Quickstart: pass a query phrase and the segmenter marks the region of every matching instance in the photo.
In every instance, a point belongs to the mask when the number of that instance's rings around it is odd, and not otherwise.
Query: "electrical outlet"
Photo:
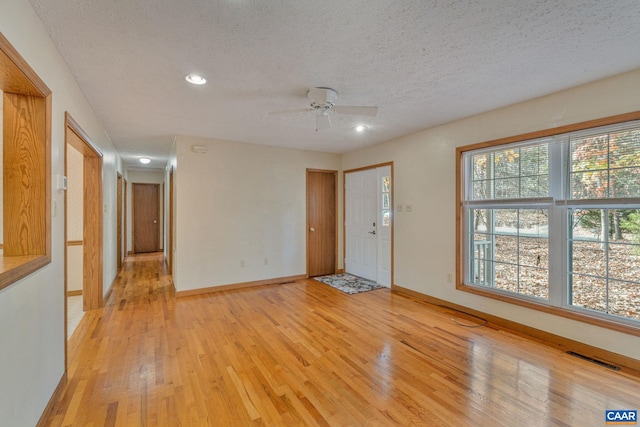
[[[449,283],[453,283],[453,277],[452,273],[448,273],[447,276],[447,282]]]
[[[244,268],[245,266],[245,262],[246,261],[242,260],[240,262],[240,268]]]
[[[269,265],[269,261],[268,258],[264,258],[264,264],[265,266]]]

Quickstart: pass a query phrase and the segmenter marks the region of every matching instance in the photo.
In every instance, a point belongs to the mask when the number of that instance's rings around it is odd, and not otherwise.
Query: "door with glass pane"
[[[345,272],[374,281],[385,286],[389,287],[391,283],[391,231],[392,215],[391,166],[380,167],[345,173]]]
[[[377,283],[387,287],[391,287],[391,253],[392,245],[391,232],[392,212],[393,200],[392,202],[391,169],[390,165],[377,168],[378,205],[377,214],[378,212],[377,243]]]

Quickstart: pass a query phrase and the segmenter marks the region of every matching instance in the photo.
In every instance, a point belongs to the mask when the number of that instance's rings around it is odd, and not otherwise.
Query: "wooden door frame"
[[[131,217],[132,239],[132,253],[136,254],[135,241],[135,194],[134,187],[137,185],[149,185],[154,186],[158,189],[156,193],[158,197],[158,209],[156,213],[158,220],[158,238],[156,242],[157,247],[158,251],[162,248],[160,242],[163,237],[160,226],[162,221],[159,221],[160,217],[160,209],[162,205],[162,202],[160,194],[160,183],[149,183],[141,182],[139,183],[132,183],[131,200],[132,198],[131,209]]]
[[[172,166],[169,172],[169,182],[168,189],[169,193],[168,214],[168,231],[169,233],[167,247],[167,254],[169,273],[173,275],[173,263],[174,229],[173,222],[174,224],[174,209],[173,205],[174,201],[174,191],[173,187],[174,183],[174,170]]]
[[[85,311],[103,307],[103,214],[102,161],[102,152],[96,147],[88,136],[68,112],[65,112],[65,157],[68,143],[83,155],[84,176],[83,181],[83,307]],[[67,235],[67,223],[66,219],[67,205],[67,195],[65,191],[65,240]],[[65,270],[66,268],[66,243],[65,245]]]
[[[343,171],[343,182],[346,183],[346,178],[347,174],[366,170],[377,169],[380,167],[390,166],[391,186],[391,258],[390,285],[391,287],[395,286],[394,281],[394,251],[395,243],[394,238],[395,216],[395,208],[394,204],[395,192],[394,163],[392,160],[391,162],[387,162]],[[346,185],[343,185],[343,252],[345,258],[346,256]],[[346,273],[346,266],[343,259],[343,265]]]
[[[117,247],[117,269],[118,271],[122,268],[123,264],[123,256],[122,258],[123,251],[122,246],[123,240],[122,236],[123,230],[122,224],[123,216],[123,203],[122,199],[123,193],[123,179],[122,174],[116,171],[116,194],[117,202],[116,200],[117,223],[116,243]]]
[[[128,238],[127,229],[128,229],[127,225],[128,219],[127,221],[128,198],[128,182],[126,178],[123,180],[124,188],[124,200],[123,213],[124,213],[123,217],[124,224],[123,228],[124,252],[124,259],[128,254]]]
[[[310,225],[309,212],[309,175],[312,173],[325,173],[334,175],[335,186],[334,190],[335,200],[335,219],[336,217],[335,226],[335,233],[334,264],[335,266],[334,273],[339,270],[338,240],[339,242],[338,230],[338,170],[331,170],[307,168],[305,177],[306,179],[305,186],[306,184],[306,198],[305,202],[306,206],[306,226],[305,230],[306,250],[306,277],[309,277],[309,269],[310,245],[308,235],[311,224]]]

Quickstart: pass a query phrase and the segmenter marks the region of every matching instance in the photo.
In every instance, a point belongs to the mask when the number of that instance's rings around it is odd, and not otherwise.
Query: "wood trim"
[[[42,141],[46,139],[46,103],[44,99],[8,93],[4,93],[4,107],[3,139],[3,188],[4,256],[17,256],[46,254],[46,249],[47,219],[45,206],[48,205],[46,197],[46,150],[41,149]]]
[[[475,317],[479,317],[487,320],[490,326],[528,338],[565,352],[572,351],[620,367],[621,372],[636,377],[640,377],[640,361],[632,358],[560,336],[528,326],[496,316],[424,294],[396,285],[392,285],[392,292],[406,295],[444,310],[449,309],[468,314]]]
[[[464,216],[464,208],[462,202],[462,186],[464,181],[462,163],[462,157],[465,152],[473,150],[555,135],[635,120],[640,120],[640,111],[627,113],[543,130],[479,143],[456,148],[456,193],[455,198],[456,208],[456,258],[455,262],[456,282],[456,289],[466,292],[547,313],[635,336],[640,336],[640,327],[635,326],[579,312],[562,307],[558,307],[510,296],[505,294],[482,289],[464,284],[463,260],[465,251],[463,233],[464,227],[462,223]]]
[[[204,294],[217,292],[238,289],[268,285],[287,283],[307,278],[306,275],[296,275],[294,276],[290,276],[256,281],[233,284],[209,287],[180,291],[176,291],[175,297],[183,297]]]
[[[0,31],[0,88],[3,92],[43,98],[51,96],[51,91],[24,59],[10,43]]]
[[[95,146],[84,131],[67,111],[65,113],[65,143],[71,145],[83,155],[83,217],[83,241],[84,245],[83,258],[83,307],[85,311],[102,307],[103,303],[103,205],[102,172],[102,154]]]
[[[478,143],[457,148],[456,150],[464,152],[479,149],[534,139],[572,132],[581,130],[591,128],[609,125],[635,120],[640,120],[640,111],[633,112],[571,124],[527,133]]]
[[[88,135],[74,119],[69,112],[65,112],[65,123],[78,137],[80,139],[81,143],[77,140],[73,139],[70,140],[71,145],[82,154],[85,156],[96,157],[102,157],[103,155],[101,151],[92,141]]]
[[[173,275],[174,257],[173,251],[174,247],[174,217],[175,213],[174,206],[174,169],[172,166],[169,172],[169,196],[168,211],[169,215],[168,222],[169,233],[168,240],[168,247],[167,254],[169,274]]]
[[[376,169],[379,167],[389,166],[393,166],[393,161],[388,162],[380,163],[377,164],[366,166],[356,168],[347,170],[344,170],[343,173],[344,174],[362,171],[372,169]]]
[[[118,272],[122,268],[123,264],[122,235],[123,206],[122,199],[123,191],[122,187],[123,183],[123,179],[122,175],[118,172],[116,172],[116,216],[117,220],[116,233],[116,251],[117,259],[116,263]]]
[[[3,92],[3,165],[4,225],[3,254],[0,258],[0,290],[50,263],[51,259],[51,113],[51,91],[5,37],[0,32],[0,88]]]
[[[65,366],[65,371],[62,376],[59,382],[51,396],[36,425],[36,427],[43,427],[47,425],[48,421],[52,414],[55,408],[57,401],[61,400],[63,394],[65,390],[67,383],[67,372]]]
[[[23,256],[8,256],[0,257],[0,290],[27,276],[45,266],[51,262],[51,259],[45,255],[27,255]]]
[[[128,239],[127,217],[128,201],[127,196],[128,198],[128,182],[126,178],[122,181],[124,182],[124,196],[123,215],[123,219],[124,223],[123,228],[123,249],[124,257],[131,254],[131,252],[127,251]]]
[[[84,245],[84,240],[68,240],[66,243],[67,246],[80,246]]]
[[[103,303],[103,238],[102,233],[103,223],[102,178],[102,158],[85,156],[84,161],[84,216],[83,235],[85,244],[83,258],[83,289],[85,297],[84,305],[85,311],[102,307]]]
[[[74,290],[70,291],[67,291],[66,293],[67,297],[74,296],[78,296],[82,295],[82,290]]]

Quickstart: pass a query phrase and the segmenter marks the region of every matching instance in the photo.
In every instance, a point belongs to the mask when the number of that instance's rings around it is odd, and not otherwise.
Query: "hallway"
[[[269,425],[454,425],[458,426],[541,425],[603,425],[604,409],[637,409],[640,380],[580,360],[541,344],[489,327],[465,328],[453,322],[472,324],[472,320],[382,289],[350,296],[312,280],[229,291],[176,299],[160,254],[128,256],[104,309],[87,312],[69,344],[69,376],[67,386],[46,426],[204,426]]]

